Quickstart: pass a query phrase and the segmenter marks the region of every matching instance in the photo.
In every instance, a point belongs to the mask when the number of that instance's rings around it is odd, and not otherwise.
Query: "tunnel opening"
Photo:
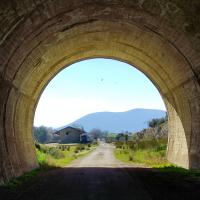
[[[74,151],[76,158],[85,149],[89,150],[91,146],[99,140],[115,144],[122,147],[121,144],[128,149],[138,146],[146,142],[151,148],[158,149],[166,146],[168,137],[166,108],[160,94],[151,81],[141,72],[134,67],[126,63],[112,59],[98,58],[81,61],[68,66],[57,74],[48,84],[43,91],[38,102],[35,114],[33,130],[34,141],[37,142],[37,156],[39,163],[46,164],[45,161],[40,159],[47,150],[52,154],[53,149],[47,149],[52,148],[58,149],[57,154],[63,155],[59,149],[65,149]],[[44,143],[44,147],[40,147],[39,143]],[[71,159],[67,157],[66,162]],[[160,158],[155,158],[162,160],[161,155]],[[89,144],[84,146],[83,144]]]

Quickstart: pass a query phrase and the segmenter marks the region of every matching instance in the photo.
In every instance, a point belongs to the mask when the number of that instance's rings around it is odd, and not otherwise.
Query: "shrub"
[[[120,141],[119,141],[115,142],[115,144],[116,148],[123,149],[123,145],[124,143]]]
[[[59,145],[59,147],[58,148],[63,151],[67,150],[70,151],[70,146],[68,145]]]
[[[58,148],[53,147],[51,148],[50,148],[48,153],[53,157],[57,159],[64,158],[65,156],[65,154]]]
[[[168,118],[164,117],[162,118],[157,119],[159,118],[151,119],[153,120],[149,121],[148,125],[150,126],[148,127],[154,128],[152,127],[157,127],[168,120],[166,119]]]
[[[133,149],[132,150],[136,149],[136,141],[128,141],[127,144],[129,149]]]
[[[156,147],[156,149],[154,150],[159,151],[163,151],[167,149],[167,144],[160,144],[160,146]]]
[[[143,139],[132,141],[127,142],[127,144],[122,145],[120,149],[118,149],[114,150],[118,153],[115,153],[116,157],[121,160],[127,162],[134,162],[146,164],[149,166],[164,164],[167,164],[166,155],[167,142],[166,139],[159,139],[151,138],[153,139],[147,138],[149,139]],[[116,145],[121,145],[120,143],[116,143]]]
[[[88,144],[89,149],[91,146],[91,144]]]
[[[70,146],[67,146],[67,151],[70,151]]]
[[[85,150],[85,145],[83,144],[79,144],[78,146],[77,144],[75,151],[80,151]]]
[[[40,150],[41,148],[40,144],[36,142],[35,145],[36,149]]]
[[[129,161],[133,161],[133,156],[129,154]]]
[[[65,156],[65,155],[62,150],[58,147],[49,147],[42,145],[40,145],[40,149],[38,149],[41,153],[45,154],[49,154],[50,155],[56,159],[64,158]]]

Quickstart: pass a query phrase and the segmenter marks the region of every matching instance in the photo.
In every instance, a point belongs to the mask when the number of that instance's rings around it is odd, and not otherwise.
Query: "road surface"
[[[127,165],[115,159],[113,155],[113,146],[105,143],[101,143],[96,149],[87,156],[76,160],[70,165],[65,168],[53,170],[46,173],[42,174],[35,180],[21,189],[9,191],[0,189],[1,194],[0,199],[5,200],[82,200],[152,200],[169,200],[200,199],[199,184],[188,183],[186,184],[181,180],[177,182],[177,179],[174,180],[150,169],[146,169],[141,167]]]

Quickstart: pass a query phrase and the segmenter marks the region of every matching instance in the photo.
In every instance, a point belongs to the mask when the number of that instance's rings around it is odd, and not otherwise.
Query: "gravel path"
[[[68,167],[106,167],[114,168],[117,167],[122,167],[126,166],[127,168],[127,165],[115,159],[114,155],[113,154],[114,146],[106,143],[101,142],[97,148],[86,157],[81,158],[83,159],[78,159],[74,161],[71,165],[67,166]]]

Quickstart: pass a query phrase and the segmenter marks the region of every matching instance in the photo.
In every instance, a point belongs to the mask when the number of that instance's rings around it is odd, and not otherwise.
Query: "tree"
[[[127,133],[123,136],[125,136],[125,141],[127,144],[129,137],[129,135]]]
[[[89,134],[92,138],[96,140],[99,139],[103,138],[104,136],[104,132],[103,132],[99,129],[96,128],[92,129],[89,133]]]
[[[108,143],[116,141],[116,134],[114,133],[110,133],[106,132],[105,139],[107,143],[108,141]]]
[[[53,129],[50,127],[41,126],[39,127],[33,127],[33,136],[35,140],[39,143],[46,143],[51,142],[51,141],[53,137]]]
[[[152,128],[157,127],[163,123],[167,121],[167,117],[162,117],[164,118],[155,118],[150,121],[149,121],[148,125],[150,125],[148,126]]]

